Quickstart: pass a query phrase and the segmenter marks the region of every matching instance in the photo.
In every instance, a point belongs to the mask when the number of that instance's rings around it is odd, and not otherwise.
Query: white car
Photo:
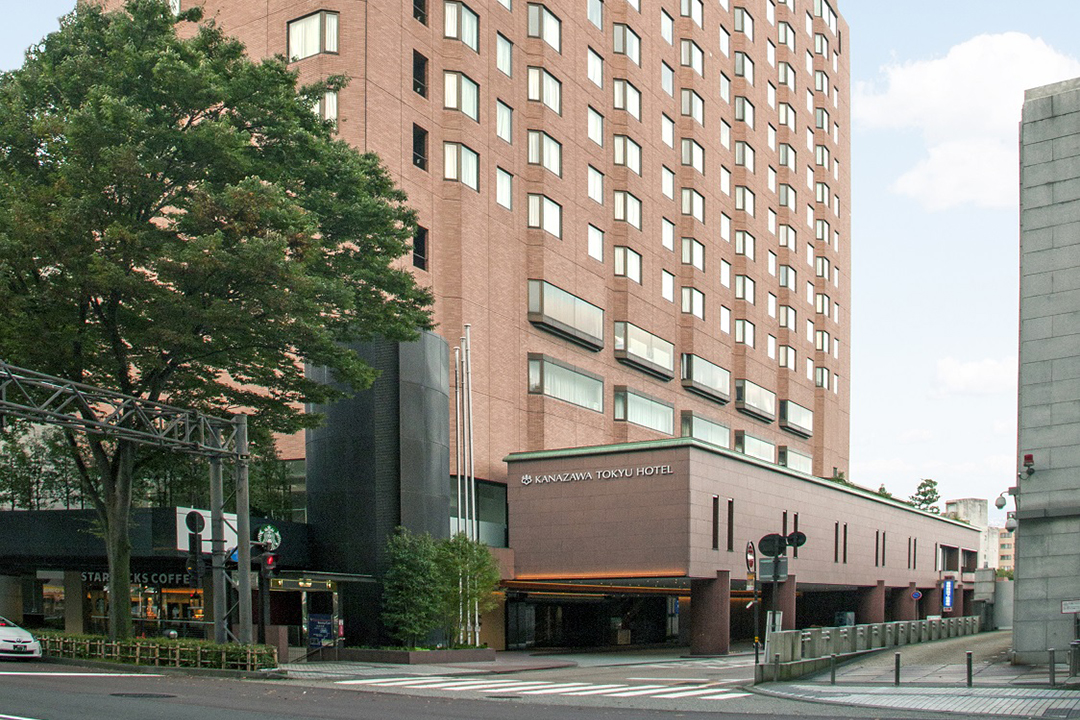
[[[38,658],[42,657],[41,645],[30,632],[16,625],[7,619],[0,617],[0,658]]]

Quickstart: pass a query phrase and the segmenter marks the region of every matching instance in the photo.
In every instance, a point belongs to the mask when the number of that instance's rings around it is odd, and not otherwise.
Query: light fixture
[[[1023,465],[1025,469],[1026,475],[1029,477],[1035,473],[1034,460],[1034,455],[1031,453],[1026,453],[1023,457]]]

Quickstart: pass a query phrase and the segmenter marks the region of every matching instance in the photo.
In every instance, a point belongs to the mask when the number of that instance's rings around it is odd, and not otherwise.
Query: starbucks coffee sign
[[[522,474],[521,479],[521,485],[539,485],[557,483],[566,483],[599,480],[609,480],[641,477],[673,475],[671,465],[647,465],[595,470],[574,471],[562,473],[542,474]]]

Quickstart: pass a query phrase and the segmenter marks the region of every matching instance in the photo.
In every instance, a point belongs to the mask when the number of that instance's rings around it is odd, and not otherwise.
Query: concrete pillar
[[[906,621],[918,619],[916,602],[911,594],[917,590],[915,583],[910,583],[908,587],[894,589],[893,594],[892,613],[894,621]]]
[[[859,624],[879,623],[884,622],[886,593],[883,580],[879,580],[876,585],[868,587],[862,587],[858,589],[859,605],[856,621]]]
[[[81,634],[85,632],[84,620],[86,599],[81,571],[64,571],[64,612],[65,632],[75,634]]]
[[[932,616],[942,616],[941,595],[941,591],[940,582],[932,588],[923,588],[923,599],[920,601],[923,617]]]
[[[692,655],[720,655],[728,653],[730,642],[730,571],[717,571],[717,579],[691,579],[690,625],[690,651]]]
[[[782,613],[782,630],[794,630],[796,627],[796,576],[789,573],[787,580],[779,584],[778,593],[778,608]]]
[[[16,623],[23,623],[23,609],[22,578],[18,576],[12,576],[0,575],[0,615],[7,618]]]

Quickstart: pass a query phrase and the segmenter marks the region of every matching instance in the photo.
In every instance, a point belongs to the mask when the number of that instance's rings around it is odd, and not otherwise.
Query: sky
[[[1003,524],[1005,514],[993,508],[992,499],[1015,483],[1017,468],[1016,406],[1018,325],[1018,129],[1024,89],[1080,76],[1080,62],[1072,36],[1080,11],[1076,0],[1040,0],[1018,7],[1014,0],[836,0],[834,6],[850,25],[846,41],[852,67],[852,299],[851,456],[848,479],[876,490],[882,484],[897,497],[910,497],[923,477],[937,480],[942,498],[981,497],[991,500],[991,523]],[[0,28],[0,71],[19,67],[24,49],[58,27],[58,17],[73,8],[75,0],[37,0],[8,15]]]

